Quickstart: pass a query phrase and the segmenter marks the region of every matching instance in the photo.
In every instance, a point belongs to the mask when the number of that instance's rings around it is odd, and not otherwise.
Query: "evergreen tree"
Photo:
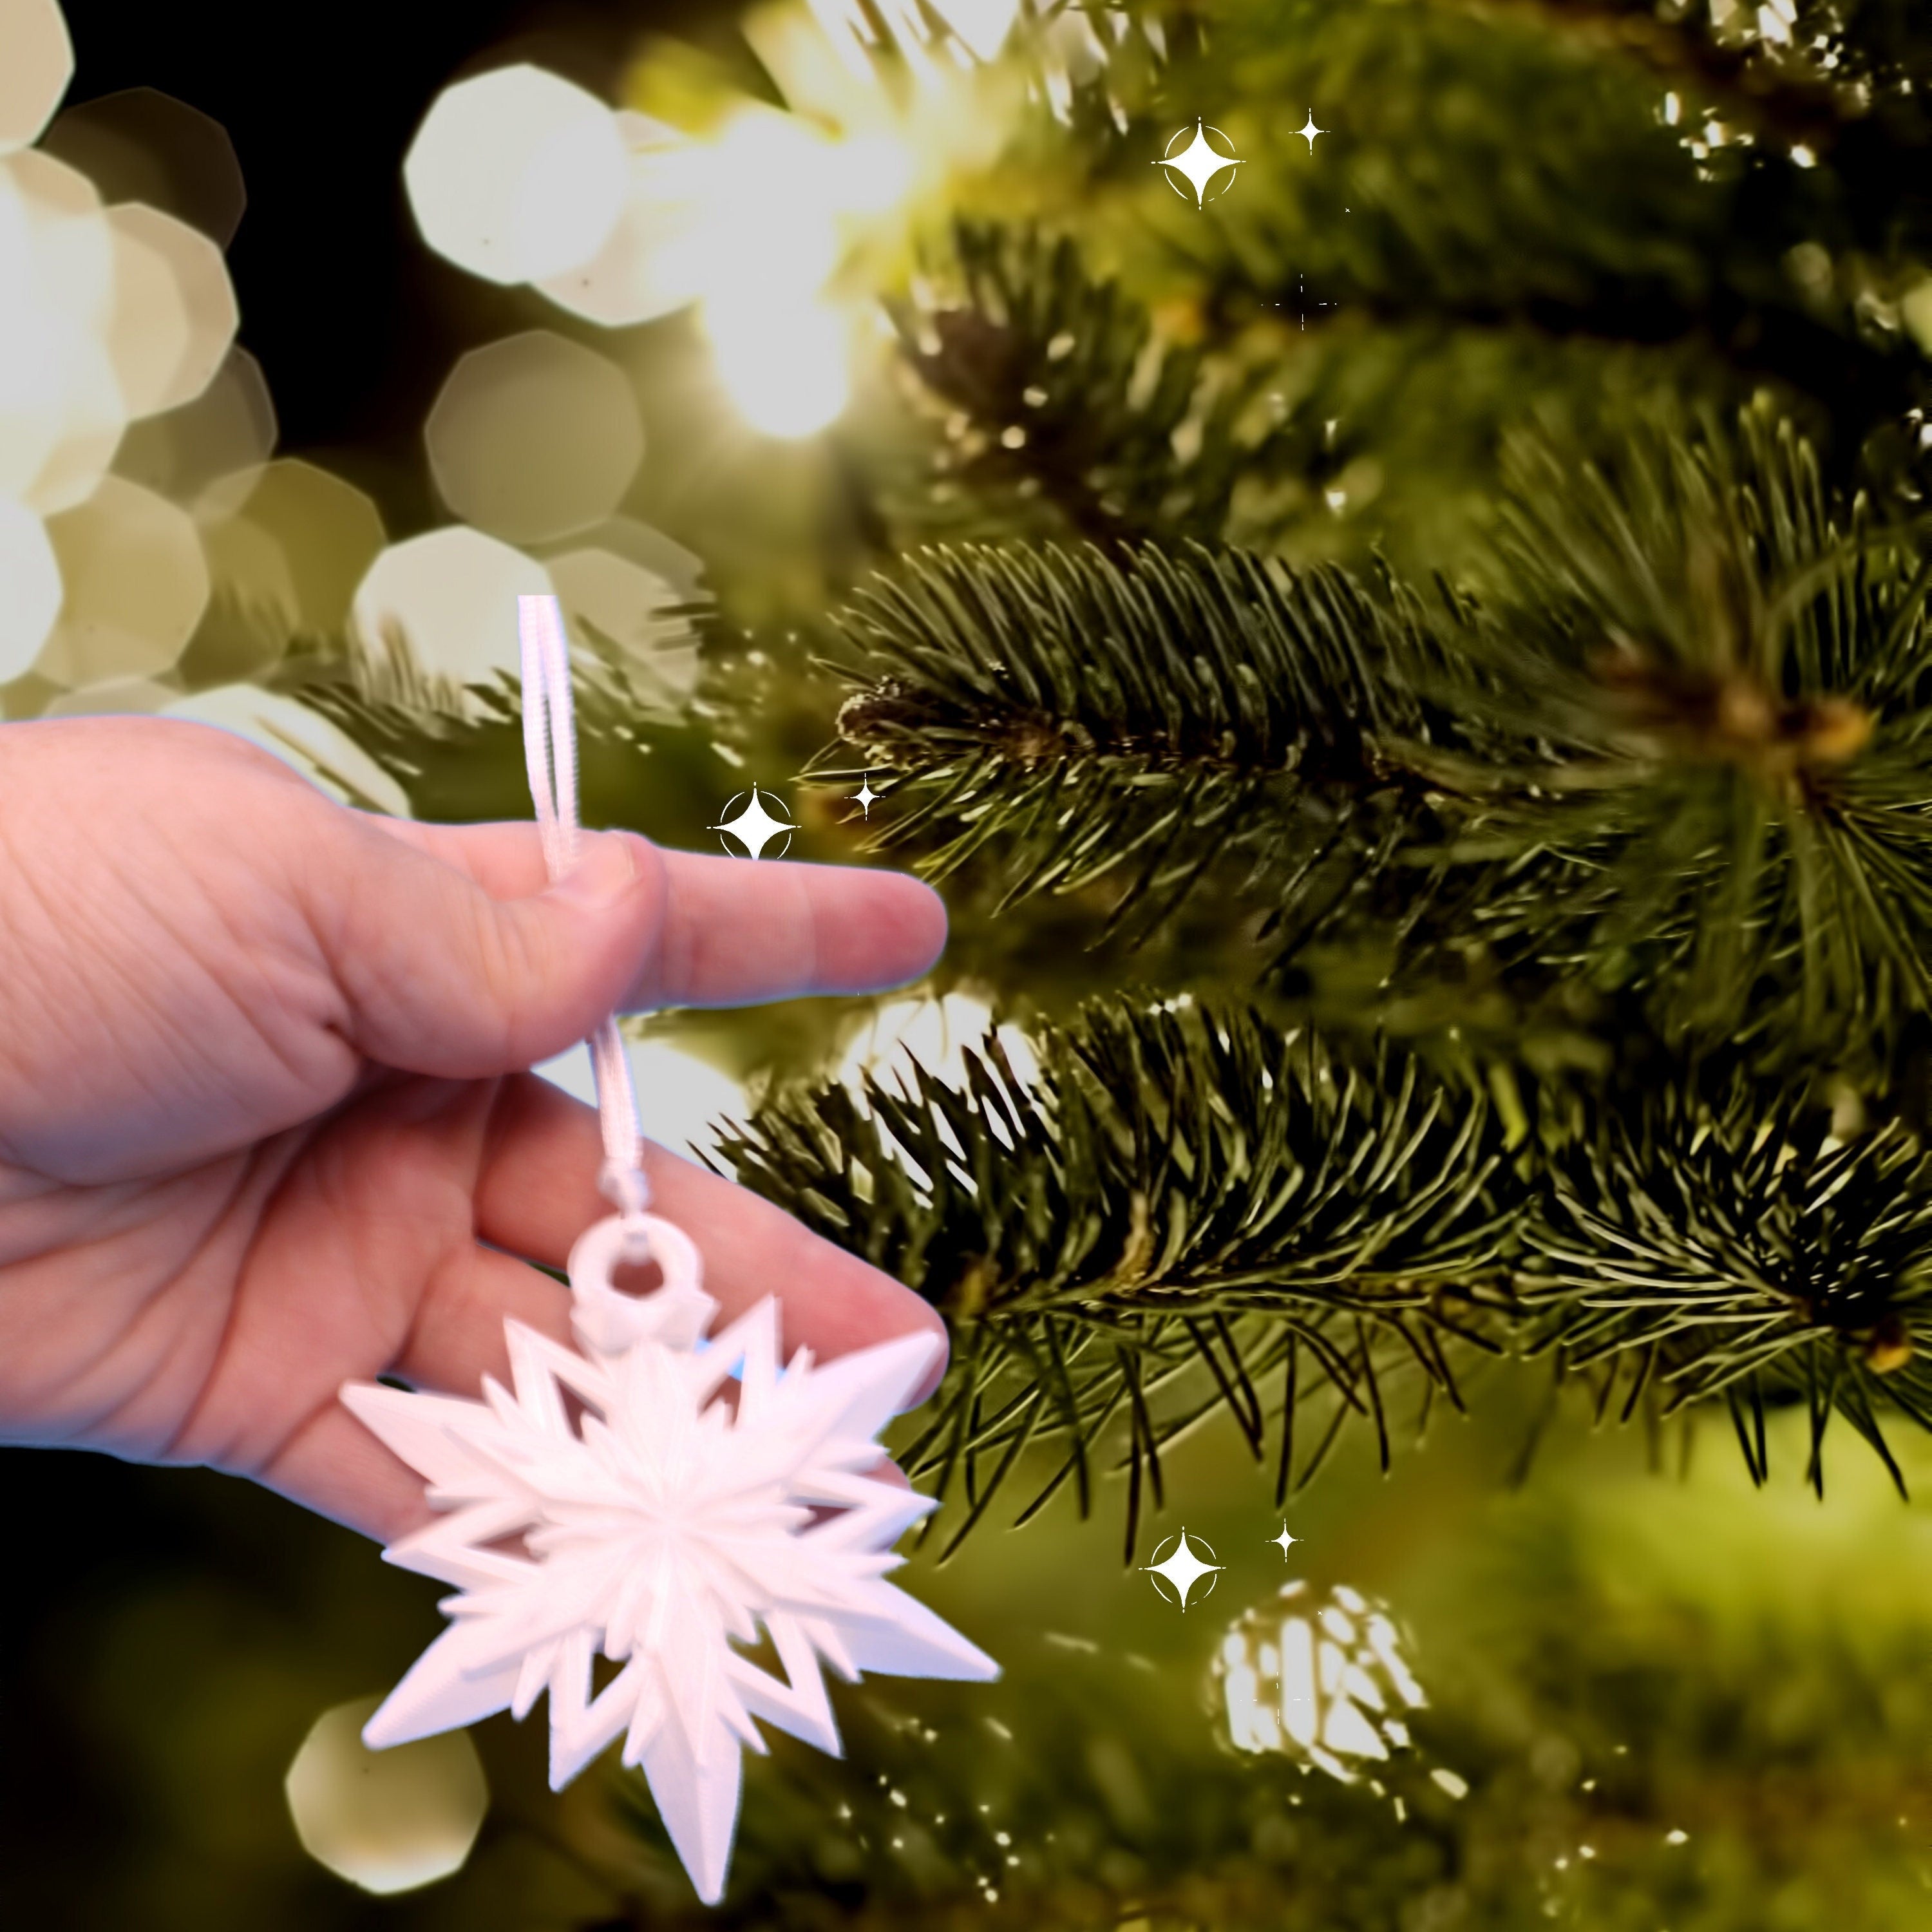
[[[809,761],[806,856],[874,850],[945,882],[956,924],[946,982],[986,992],[1001,1020],[948,1076],[838,1074],[856,1012],[778,1018],[762,1039],[758,1104],[723,1142],[718,1165],[922,1292],[952,1325],[948,1380],[898,1445],[912,1479],[949,1498],[932,1532],[947,1556],[1070,1494],[1146,1562],[1173,1444],[1210,1418],[1238,1432],[1262,1508],[1302,1492],[1350,1430],[1389,1445],[1447,1407],[1479,1411],[1512,1359],[1546,1364],[1552,1400],[1662,1433],[1715,1418],[1763,1481],[1770,1418],[1802,1411],[1819,1495],[1838,1418],[1905,1484],[1895,1432],[1931,1424],[1932,646],[1924,452],[1932,325],[1932,17],[1904,0],[1247,0],[1026,14],[1004,59],[1035,92],[907,262],[870,272],[898,345],[895,374],[831,432],[808,568],[718,544],[698,695],[681,718],[651,708],[614,649],[581,666],[585,815],[694,838],[696,774],[784,784]],[[1340,1846],[1322,1875],[1256,1836],[1252,1783],[1157,1796],[1130,1869],[1102,1853],[1158,1767],[1076,1753],[1034,1758],[1006,1799],[1062,1810],[1063,1844],[1000,1882],[1018,1923],[1434,1926],[1428,1887],[1460,1872],[1469,1924],[1544,1923],[1538,1896],[1498,1846],[1514,1814],[1499,1778],[1472,1836],[1399,1768],[1384,1782],[1425,1826],[1416,1870],[1360,1876],[1390,1827],[1349,1796],[1311,1796],[1308,1828]],[[734,1923],[968,1924],[998,1888],[962,1846],[980,1768],[922,1756],[920,1714],[967,1709],[951,1692],[854,1702],[935,1824],[921,1864],[836,1870],[808,1780],[826,1777],[868,1844],[897,1827],[871,1775],[778,1762],[749,1799]],[[422,816],[521,815],[514,693],[452,694],[311,640],[277,675],[397,776]],[[1197,206],[1150,162],[1198,115],[1241,157],[1232,185]],[[1022,1676],[1001,1709],[1070,1708],[1104,1692]],[[676,1910],[647,1874],[623,1910]],[[844,800],[864,778],[881,802],[857,820]]]

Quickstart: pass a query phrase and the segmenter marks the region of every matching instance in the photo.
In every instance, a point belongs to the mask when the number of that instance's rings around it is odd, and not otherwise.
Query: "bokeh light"
[[[455,264],[487,280],[508,284],[556,277],[596,256],[617,223],[629,184],[629,155],[610,110],[584,90],[552,73],[521,64],[464,80],[444,91],[431,108],[405,158],[404,177],[412,208],[427,244]]]
[[[125,422],[124,410],[100,333],[106,318],[112,282],[112,245],[97,194],[82,175],[31,150],[0,161],[0,493],[20,497],[44,512],[78,501],[105,468]]]
[[[994,1032],[1018,1081],[1030,1086],[1039,1076],[1038,1058],[1024,1032],[1010,1023],[993,1028],[992,1009],[984,1000],[968,994],[953,992],[940,998],[914,997],[884,1002],[848,1046],[838,1077],[862,1106],[865,1104],[863,1080],[868,1074],[882,1084],[908,1084],[908,1062],[917,1065],[943,1082],[963,1087],[966,1082],[965,1051],[980,1053],[988,1031]]]
[[[666,608],[682,601],[679,592],[653,571],[608,548],[585,548],[548,556],[544,560],[568,626],[581,635],[586,624],[626,652],[635,667],[658,682],[668,697],[688,694],[695,684],[698,670],[698,649],[686,622],[664,616]]]
[[[280,459],[226,477],[203,499],[204,538],[218,584],[232,578],[239,589],[257,584],[284,603],[292,626],[312,632],[334,632],[346,621],[356,590],[385,545],[385,532],[380,512],[368,496],[343,479],[299,459]],[[218,553],[235,561],[227,570],[216,560]]]
[[[586,527],[612,513],[635,475],[644,454],[644,432],[634,392],[622,373],[595,352],[548,331],[537,330],[494,342],[462,356],[452,370],[427,419],[424,438],[438,490],[451,510],[479,529],[518,544],[554,538]]]
[[[864,49],[875,37],[856,14],[832,4],[811,16],[786,5],[758,8],[742,24],[761,61],[807,112],[743,99],[703,139],[630,110],[614,114],[566,82],[530,66],[503,69],[448,88],[426,122],[405,170],[419,224],[429,244],[458,264],[499,282],[528,280],[569,313],[607,328],[632,326],[699,303],[722,383],[747,423],[773,437],[809,436],[839,416],[850,396],[853,320],[830,295],[834,275],[856,244],[885,233],[895,211],[945,176],[950,157],[969,166],[990,137],[958,70],[997,52],[1016,19],[1017,0],[962,0],[947,28],[904,6],[885,10],[889,31],[918,78],[918,102],[909,107],[881,87]],[[928,44],[950,35],[945,60],[934,59]]]
[[[596,549],[605,550],[636,564],[666,583],[680,599],[688,600],[704,596],[704,564],[695,554],[656,529],[629,516],[616,516],[602,520],[540,553],[548,558],[556,551]]]
[[[686,306],[701,292],[693,271],[706,213],[694,164],[696,152],[687,136],[652,118],[625,110],[614,116],[628,156],[628,185],[617,220],[598,252],[561,274],[537,282],[540,290],[558,306],[595,324],[612,328],[636,326]]]
[[[776,302],[748,296],[740,298],[706,303],[704,314],[720,377],[736,407],[752,426],[774,437],[791,439],[810,435],[835,420],[848,400],[850,343],[846,322],[838,313],[818,302]]]
[[[29,669],[57,620],[63,594],[59,565],[42,520],[24,505],[0,494],[0,583],[5,589],[0,598],[0,682],[10,681]]]
[[[154,679],[125,678],[59,693],[41,708],[38,715],[50,718],[86,716],[159,714],[181,696],[177,687]]]
[[[370,1893],[384,1895],[409,1891],[450,1876],[465,1863],[488,1807],[488,1789],[472,1742],[460,1730],[376,1753],[362,1744],[360,1727],[382,1700],[374,1697],[334,1707],[316,1720],[289,1768],[284,1785],[290,1814],[304,1850],[328,1869]]]
[[[1423,1706],[1427,1700],[1402,1657],[1396,1629],[1386,1610],[1345,1585],[1322,1590],[1298,1578],[1284,1586],[1275,1598],[1237,1619],[1226,1634],[1214,1666],[1229,1742],[1239,1750],[1282,1752],[1345,1782],[1357,1781],[1366,1761],[1384,1760],[1411,1741],[1400,1712]]]
[[[478,530],[458,526],[436,530],[390,547],[377,558],[358,587],[352,606],[352,626],[367,648],[380,651],[387,635],[400,634],[422,670],[468,682],[487,681],[493,668],[521,674],[516,620],[518,596],[556,594],[544,565]]]
[[[136,484],[110,476],[84,503],[48,519],[46,532],[59,564],[64,594],[58,619],[33,667],[40,675],[70,688],[119,678],[150,676],[173,665],[200,620],[209,595],[209,578],[196,526],[185,511]]]
[[[141,203],[184,221],[225,249],[235,236],[246,207],[246,192],[238,158],[225,128],[202,111],[151,87],[141,86],[100,96],[68,108],[53,121],[38,146],[82,171],[110,203]]]
[[[271,456],[278,434],[274,409],[260,365],[245,349],[232,347],[209,385],[190,403],[130,424],[113,458],[113,472],[181,502],[190,502],[226,478],[244,478]],[[228,499],[214,513],[229,514],[235,507],[232,488],[222,492]]]
[[[169,410],[192,400],[206,388],[227,355],[239,321],[237,302],[221,252],[209,238],[172,216],[136,203],[116,208],[110,217],[115,233],[128,237],[162,263],[176,284],[186,334],[178,358],[160,383],[158,394],[153,400],[129,399],[130,415]],[[138,311],[127,319],[130,329],[140,329],[148,320]]]
[[[153,212],[136,206],[110,208],[106,215],[112,252],[112,304],[107,328],[106,346],[123,400],[133,416],[154,413],[171,406],[170,393],[189,353],[191,328],[187,300],[169,256],[145,233],[142,218]]]
[[[75,60],[66,24],[56,0],[0,0],[0,48],[5,49],[5,58],[0,62],[0,154],[23,147],[36,139],[53,114],[72,76]]]

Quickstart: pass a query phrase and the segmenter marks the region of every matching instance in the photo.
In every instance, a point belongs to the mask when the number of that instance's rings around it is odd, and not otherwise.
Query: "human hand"
[[[184,721],[105,716],[0,725],[0,1442],[91,1448],[139,1461],[206,1465],[247,1476],[386,1542],[430,1520],[420,1481],[337,1400],[342,1384],[388,1372],[426,1388],[475,1396],[486,1372],[506,1378],[506,1315],[567,1341],[569,1292],[526,1262],[562,1268],[576,1235],[611,1210],[596,1186],[603,1154],[596,1113],[526,1069],[586,1036],[607,1012],[878,988],[917,976],[938,954],[946,922],[936,895],[900,874],[664,852],[633,832],[586,835],[579,867],[552,892],[535,823],[436,826],[347,810],[240,736]],[[743,1190],[656,1147],[646,1148],[654,1210],[691,1232],[727,1317],[770,1292],[782,1298],[784,1345],[826,1355],[941,1323],[910,1292]]]

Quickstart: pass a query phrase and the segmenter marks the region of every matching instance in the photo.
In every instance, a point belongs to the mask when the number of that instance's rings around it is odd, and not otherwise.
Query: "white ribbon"
[[[522,596],[518,598],[524,731],[529,780],[550,880],[555,883],[572,868],[580,849],[577,793],[577,766],[568,652],[560,605],[554,596]],[[599,1176],[600,1189],[620,1209],[624,1224],[624,1259],[638,1264],[650,1253],[646,1210],[651,1195],[641,1162],[641,1141],[635,1094],[628,1058],[613,1014],[602,1021],[589,1041],[605,1157]]]

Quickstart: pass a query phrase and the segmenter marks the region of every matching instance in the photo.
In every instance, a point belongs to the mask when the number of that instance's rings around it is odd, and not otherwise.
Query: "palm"
[[[545,883],[534,826],[429,827],[346,813],[242,741],[192,728],[116,718],[14,728],[0,741],[10,795],[46,802],[10,815],[0,956],[0,1430],[13,1439],[94,1447],[132,1457],[202,1462],[248,1474],[385,1539],[421,1520],[422,1485],[339,1406],[341,1383],[384,1372],[464,1394],[502,1368],[505,1315],[563,1336],[568,1295],[524,1258],[560,1268],[578,1233],[608,1210],[595,1184],[602,1151],[595,1114],[528,1072],[404,1071],[392,1062],[421,1057],[410,1022],[452,961],[424,952],[395,910],[439,891],[520,901]],[[664,876],[616,1004],[698,1003],[894,981],[926,963],[937,928],[922,889],[886,876],[664,856]],[[658,1151],[650,1165],[659,1210],[689,1228],[707,1256],[707,1285],[728,1310],[784,1287],[788,1339],[830,1352],[933,1319],[905,1290],[728,1184]],[[497,1039],[451,1048],[444,1058],[524,1068],[570,1042],[510,1001]],[[112,728],[117,796],[78,825],[62,809],[100,766],[102,728]],[[386,900],[388,868],[416,868]]]

